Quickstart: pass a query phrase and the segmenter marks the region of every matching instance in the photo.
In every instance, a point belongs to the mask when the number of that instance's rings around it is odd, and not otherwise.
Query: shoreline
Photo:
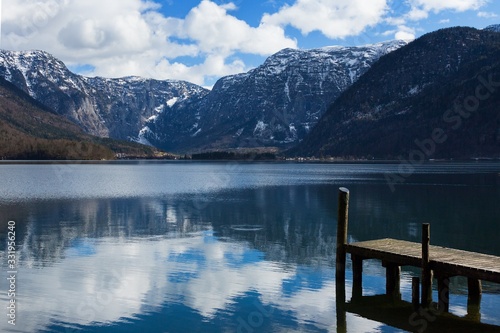
[[[345,159],[323,159],[303,158],[271,159],[266,160],[230,159],[187,159],[181,158],[175,159],[163,158],[127,158],[125,159],[103,160],[0,160],[0,165],[31,164],[35,165],[54,164],[134,164],[157,163],[212,163],[216,162],[221,163],[257,163],[310,164],[401,164],[400,160],[389,160]],[[500,162],[500,158],[470,158],[468,159],[434,159],[426,160],[422,165],[442,163],[464,163],[468,162],[472,163],[481,162]]]

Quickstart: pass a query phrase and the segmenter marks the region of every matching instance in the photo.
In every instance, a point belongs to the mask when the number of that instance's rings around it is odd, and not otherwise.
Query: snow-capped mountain
[[[163,81],[133,77],[114,79],[109,79],[97,77],[89,78],[74,74],[63,63],[46,52],[40,51],[13,52],[0,50],[0,75],[27,93],[43,105],[72,120],[82,127],[86,132],[103,137],[110,137],[120,139],[137,139],[138,133],[144,129],[144,124],[161,114],[165,108],[172,106],[175,102],[190,98],[194,95],[203,95],[209,93],[206,89],[187,82],[168,80]]]
[[[146,124],[147,130],[142,132],[142,137],[157,146],[169,150],[180,151],[194,149],[206,149],[240,147],[277,146],[293,145],[303,139],[309,131],[318,121],[328,107],[338,96],[364,73],[382,56],[408,44],[404,41],[391,41],[359,47],[344,47],[338,46],[309,50],[284,49],[268,58],[261,66],[246,73],[224,77],[217,82],[210,93],[181,101]]]
[[[424,35],[406,46],[384,57],[370,68],[364,75],[335,101],[306,139],[289,153],[300,156],[369,157],[400,160],[403,164],[413,165],[422,163],[425,159],[444,158],[500,157],[500,89],[500,34],[487,29],[483,30],[463,27],[454,27],[440,30]]]
[[[210,91],[188,82],[167,80],[163,81],[133,77],[114,79],[84,77],[73,73],[60,61],[44,51],[13,52],[0,50],[0,75],[30,95],[44,105],[79,124],[85,131],[98,136],[133,140],[178,152],[214,148],[273,146],[285,146],[295,144],[304,138],[334,100],[364,73],[382,56],[407,44],[403,41],[391,41],[383,43],[358,47],[344,47],[338,46],[309,50],[285,49],[268,58],[261,66],[246,73],[221,78]]]

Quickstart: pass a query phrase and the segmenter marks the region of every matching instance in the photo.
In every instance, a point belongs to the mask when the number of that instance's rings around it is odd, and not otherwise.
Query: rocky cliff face
[[[301,50],[285,49],[268,58],[263,65],[247,73],[230,76],[222,78],[216,83],[211,92],[203,96],[199,94],[179,102],[146,124],[146,129],[142,134],[143,138],[164,149],[177,151],[243,147],[275,146],[284,147],[296,144],[304,138],[334,100],[364,73],[382,56],[407,44],[403,41],[392,41],[360,47],[332,47],[310,50]]]
[[[44,51],[15,52],[7,51],[0,51],[0,75],[44,105],[80,125],[86,132],[103,137],[110,137],[120,139],[137,139],[139,132],[147,121],[153,119],[175,102],[190,98],[194,95],[206,95],[208,91],[196,85],[187,82],[168,80],[163,81],[130,77],[117,79],[89,78],[73,74],[63,63]]]

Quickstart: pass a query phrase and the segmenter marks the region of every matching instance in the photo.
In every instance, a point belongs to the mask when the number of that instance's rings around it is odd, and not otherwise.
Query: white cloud
[[[395,34],[395,39],[414,39],[416,36],[416,28],[411,26],[417,22],[428,18],[430,13],[437,14],[446,11],[457,12],[474,11],[478,10],[487,4],[490,0],[407,0],[406,3],[409,7],[408,11],[403,13],[398,16],[390,16],[385,18],[384,21],[387,25],[397,27]],[[449,23],[450,19],[443,19],[438,22],[444,24]],[[388,30],[386,33],[390,32],[392,30]]]
[[[430,12],[437,13],[447,10],[450,10],[458,12],[462,12],[472,10],[477,10],[483,6],[487,4],[488,0],[409,0],[409,2],[411,9],[407,16],[410,20],[419,20],[427,18]]]
[[[489,1],[483,0],[409,0],[412,7],[420,8],[426,11],[430,11],[439,12],[445,10],[453,10],[461,12],[469,10],[476,10],[485,5]]]
[[[418,8],[414,8],[407,14],[407,18],[414,21],[422,20],[427,18],[428,16],[428,12],[429,11]]]
[[[498,15],[492,12],[486,12],[480,11],[482,12],[478,12],[477,16],[479,17],[486,18],[497,18],[498,16]]]
[[[389,25],[395,26],[399,25],[403,25],[406,24],[407,19],[403,17],[386,17],[384,21]]]
[[[389,30],[382,32],[381,35],[384,36],[389,36],[393,35],[398,31],[396,30]]]
[[[411,33],[404,31],[399,31],[395,33],[395,39],[406,40],[413,40],[415,39],[415,35]]]
[[[400,25],[397,27],[397,31],[394,36],[395,36],[395,39],[407,40],[411,40],[415,39],[415,30],[412,28],[408,27],[404,25]]]
[[[227,308],[231,312],[231,307],[241,296],[250,292],[259,294],[264,310],[286,312],[286,316],[300,325],[309,325],[312,321],[319,329],[328,330],[335,326],[335,284],[330,270],[324,268],[320,286],[314,289],[297,283],[292,293],[286,293],[283,289],[284,282],[295,281],[302,275],[303,266],[290,263],[284,264],[268,261],[245,262],[245,255],[254,250],[246,246],[244,242],[224,241],[213,242],[213,233],[192,233],[188,238],[162,238],[140,242],[112,241],[104,238],[100,241],[86,240],[84,246],[92,250],[90,254],[80,252],[78,243],[55,254],[58,265],[48,265],[34,269],[24,265],[18,269],[24,291],[19,296],[19,302],[26,305],[23,310],[25,320],[18,322],[19,331],[27,332],[47,329],[55,324],[51,319],[56,315],[62,322],[78,326],[93,325],[111,325],[151,310],[155,311],[170,303],[180,304],[203,316],[203,320],[211,320]],[[379,332],[382,324],[354,316],[347,319],[354,332]],[[33,254],[28,247],[23,252],[25,262],[35,262]],[[194,252],[203,259],[203,264],[196,263],[196,259],[177,259],[190,257]],[[384,274],[380,267],[370,267],[376,278]],[[9,324],[3,319],[0,323],[0,332],[8,331]],[[406,279],[402,278],[402,288],[408,288]],[[235,258],[237,265],[229,261],[229,257]],[[89,214],[89,220],[95,220],[94,214]],[[351,293],[351,287],[348,282],[347,293]],[[47,302],[47,294],[53,301]],[[175,280],[176,276],[187,277]]]
[[[240,60],[226,60],[239,52],[261,55],[269,55],[287,47],[297,47],[297,41],[287,37],[282,27],[263,24],[257,27],[252,27],[228,12],[238,8],[232,3],[220,5],[208,0],[204,0],[183,19],[167,17],[158,11],[159,5],[151,1],[139,0],[42,0],[38,1],[26,0],[10,0],[4,3],[2,21],[2,48],[19,50],[28,49],[39,49],[46,50],[70,65],[91,65],[95,70],[89,74],[112,77],[134,75],[166,79],[181,79],[204,85],[209,78],[245,71],[249,68]],[[189,65],[182,64],[174,60],[178,57],[199,57]]]
[[[287,47],[296,47],[296,41],[286,37],[283,29],[279,27],[262,24],[256,28],[251,27],[245,22],[227,14],[227,9],[235,9],[235,7],[226,5],[221,7],[210,1],[202,1],[199,6],[192,9],[186,18],[184,24],[184,31],[187,36],[197,42],[203,52],[210,53],[214,51],[218,51],[224,53],[229,53],[237,49],[242,52],[266,55],[276,52]]]
[[[278,26],[285,26],[289,25],[298,29],[305,35],[315,31],[319,31],[326,36],[330,38],[341,38],[358,35],[366,28],[375,25],[381,21],[387,10],[387,5],[386,0],[373,0],[369,1],[361,0],[298,0],[292,5],[286,5],[274,14],[266,14],[261,21],[265,24],[270,24]]]

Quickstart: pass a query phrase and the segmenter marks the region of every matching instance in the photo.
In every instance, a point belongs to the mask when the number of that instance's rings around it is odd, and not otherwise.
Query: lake
[[[0,257],[2,272],[0,287],[1,332],[337,332],[335,289],[335,252],[338,187],[350,189],[349,241],[357,241],[388,237],[420,242],[421,222],[431,223],[431,244],[491,254],[500,256],[500,162],[429,163],[407,171],[402,178],[400,164],[241,163],[153,162],[131,162],[56,164],[0,164]],[[500,285],[484,283],[480,314],[482,323],[500,326]],[[363,295],[383,294],[385,290],[385,270],[378,261],[365,261],[363,277]],[[394,327],[347,312],[347,332],[401,332]],[[461,317],[467,313],[467,281],[456,277],[450,284],[450,312]],[[420,275],[417,269],[403,268],[401,283],[402,299],[411,300],[411,277]],[[15,230],[15,267],[9,267],[8,246],[9,227]],[[15,299],[15,326],[8,323],[9,303]],[[348,259],[347,282],[347,300],[351,297],[352,273]],[[15,297],[7,294],[12,282],[7,280],[15,270]],[[399,183],[389,183],[399,174]]]

